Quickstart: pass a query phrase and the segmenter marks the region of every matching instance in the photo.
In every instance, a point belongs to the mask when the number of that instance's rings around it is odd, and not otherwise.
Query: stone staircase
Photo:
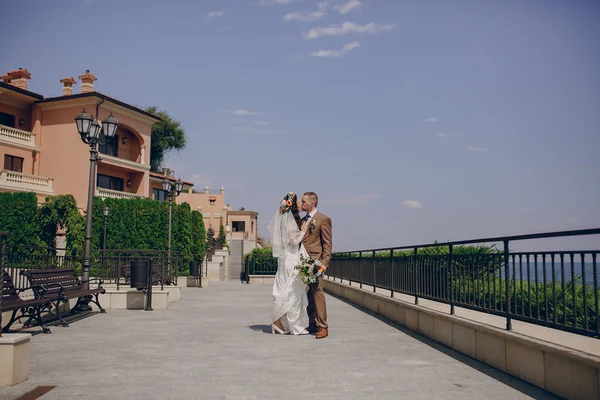
[[[215,250],[211,261],[207,261],[207,275],[209,281],[221,281],[228,280],[229,250],[226,248],[223,249]]]

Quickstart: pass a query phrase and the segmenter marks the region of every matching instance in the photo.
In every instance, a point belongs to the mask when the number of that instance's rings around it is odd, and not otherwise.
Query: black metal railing
[[[183,269],[183,259],[178,252],[172,251],[169,259],[169,252],[164,250],[98,250],[93,252],[93,256],[90,276],[94,276],[98,277],[106,284],[116,284],[118,290],[122,284],[128,285],[130,278],[130,266],[132,261],[149,261],[152,269],[152,280],[153,284],[160,285],[162,290],[165,285],[176,285],[179,271]]]
[[[129,270],[132,260],[149,260],[152,266],[153,274],[153,283],[162,285],[176,285],[179,272],[189,269],[189,262],[194,256],[184,256],[173,250],[169,260],[169,252],[165,250],[93,250],[90,269],[90,278],[100,278],[105,284],[115,284],[119,287],[124,284],[129,284]],[[71,268],[81,274],[82,260],[82,251],[57,248],[6,245],[4,268],[11,276],[16,287],[28,287],[26,276],[20,275],[20,270],[29,269]]]
[[[9,235],[9,232],[0,232],[0,338],[2,335],[2,311],[3,313],[2,305],[4,294],[4,275],[6,260],[6,241]]]
[[[268,257],[250,257],[246,256],[244,263],[244,271],[247,277],[254,275],[261,275],[266,276],[271,275],[275,275],[277,271],[278,259],[270,256]]]
[[[600,229],[581,230],[469,240],[452,242],[335,253],[326,272],[327,276],[354,284],[389,290],[393,298],[395,292],[414,296],[416,305],[421,298],[449,304],[451,315],[457,306],[506,317],[506,329],[511,329],[513,319],[519,320],[590,336],[600,336],[599,303],[600,291],[599,287],[600,273],[597,266],[600,250],[516,252],[510,252],[509,244],[516,241],[551,238],[559,238],[600,234]],[[484,243],[502,243],[502,248],[498,249],[493,246],[464,246]]]

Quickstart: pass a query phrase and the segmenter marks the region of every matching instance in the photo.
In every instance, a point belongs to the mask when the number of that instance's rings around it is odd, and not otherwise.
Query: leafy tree
[[[220,224],[219,233],[218,239],[222,246],[226,246],[227,244],[225,230],[223,224],[223,220],[221,216],[220,220]]]
[[[206,233],[207,240],[208,239],[210,239],[214,237],[215,236],[215,232],[213,228],[211,227],[209,227]]]
[[[185,132],[180,122],[174,119],[165,111],[160,110],[155,106],[150,106],[145,109],[146,111],[160,116],[162,120],[152,126],[151,145],[151,158],[150,163],[152,171],[156,172],[160,170],[163,164],[166,154],[173,149],[180,150],[184,148],[186,144]]]

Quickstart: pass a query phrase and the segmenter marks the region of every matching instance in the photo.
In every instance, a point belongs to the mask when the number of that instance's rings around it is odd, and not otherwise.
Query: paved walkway
[[[271,296],[269,285],[243,285],[238,282],[212,283],[205,289],[185,288],[180,303],[171,303],[169,309],[152,311],[111,310],[72,323],[70,328],[54,327],[51,335],[37,335],[32,338],[30,380],[13,387],[0,389],[0,399],[15,399],[40,385],[57,386],[41,398],[48,399],[304,399],[313,397],[327,399],[552,399],[549,394],[417,335],[381,320],[331,296],[326,297],[331,328],[329,339],[315,340],[313,336],[285,336],[268,334]]]

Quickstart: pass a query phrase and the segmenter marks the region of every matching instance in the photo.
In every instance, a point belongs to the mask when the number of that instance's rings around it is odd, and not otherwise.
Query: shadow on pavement
[[[270,325],[253,325],[248,327],[250,328],[250,329],[256,332],[259,332],[271,334],[271,329]]]

